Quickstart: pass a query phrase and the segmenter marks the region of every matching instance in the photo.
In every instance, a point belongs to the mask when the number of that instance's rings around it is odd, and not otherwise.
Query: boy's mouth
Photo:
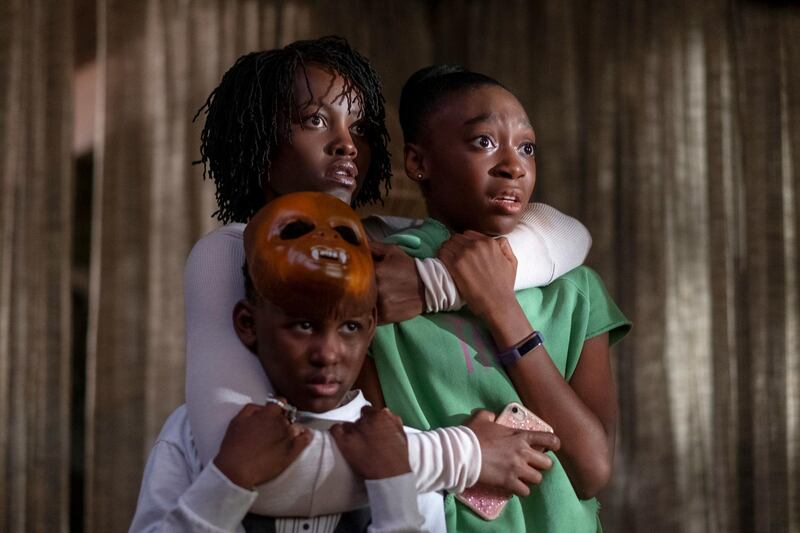
[[[323,397],[333,396],[338,393],[341,385],[340,382],[331,377],[328,377],[324,375],[314,375],[306,383],[306,387],[312,396]]]

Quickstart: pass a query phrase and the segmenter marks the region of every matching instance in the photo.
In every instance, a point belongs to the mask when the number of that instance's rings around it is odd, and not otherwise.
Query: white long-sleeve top
[[[181,406],[167,419],[147,461],[136,511],[130,529],[130,533],[173,532],[243,532],[241,522],[258,496],[258,492],[245,489],[231,482],[212,462],[204,467],[197,452],[185,406]],[[371,533],[445,532],[445,522],[441,495],[434,492],[418,494],[415,484],[415,470],[410,473],[381,480],[368,480],[361,484],[363,495],[362,506],[370,505],[372,522],[368,529]],[[313,493],[332,495],[339,487],[324,486],[309,490],[314,484],[313,477],[328,466],[320,464],[313,467],[309,464],[298,469],[298,463],[293,463],[287,471],[258,489],[291,502],[295,512],[286,518],[278,518],[275,523],[277,532],[308,531],[316,533],[332,533],[338,522],[340,514],[328,514],[312,517],[309,512],[316,504],[308,498]],[[335,421],[352,421],[358,418],[361,408],[368,404],[361,394],[353,392],[341,407],[323,414],[304,413],[303,419],[312,426],[316,421],[327,427]],[[323,432],[314,431],[314,439],[318,438]]]
[[[205,464],[209,464],[217,452],[230,421],[246,403],[263,403],[273,390],[257,358],[241,343],[233,327],[232,311],[236,303],[245,296],[242,269],[245,259],[242,239],[244,224],[231,224],[212,231],[195,244],[187,260],[184,281],[187,351],[186,404],[200,459]],[[517,228],[507,236],[518,259],[517,284],[529,283],[533,286],[545,284],[582,263],[591,244],[589,233],[581,223],[544,204],[530,204]],[[447,456],[458,466],[431,476],[441,484],[418,487],[430,490],[446,489],[457,492],[472,484],[465,473],[474,468],[479,452],[478,440],[451,439],[444,450],[432,451],[446,435],[421,435],[419,453]],[[421,278],[426,284],[427,307],[432,312],[460,305],[452,279],[437,259],[418,263]],[[379,238],[414,223],[408,220],[388,217],[370,217],[364,225],[373,238]],[[330,463],[331,446],[325,446],[324,439],[315,439],[298,458],[299,462],[338,464],[349,469],[344,461]],[[265,496],[259,496],[252,507],[255,512],[272,516],[286,516],[278,501],[271,501]],[[350,510],[358,507],[359,499],[344,500],[320,498],[331,505],[319,510],[323,514]],[[351,495],[357,492],[357,483],[340,482],[336,494]],[[411,450],[418,446],[410,439]]]

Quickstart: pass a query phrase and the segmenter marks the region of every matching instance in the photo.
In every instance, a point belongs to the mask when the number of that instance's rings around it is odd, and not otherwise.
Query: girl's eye
[[[536,144],[531,142],[526,142],[521,145],[519,151],[524,155],[530,157],[535,157],[536,153]]]
[[[495,147],[495,144],[492,138],[486,135],[482,135],[474,138],[473,144],[483,149],[489,149]]]

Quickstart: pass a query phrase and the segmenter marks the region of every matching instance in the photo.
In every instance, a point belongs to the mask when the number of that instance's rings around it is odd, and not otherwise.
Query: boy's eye
[[[531,142],[525,142],[520,147],[520,152],[524,155],[530,157],[535,157],[536,153],[536,144]]]
[[[313,327],[310,321],[301,321],[293,324],[293,329],[294,329],[301,332],[310,332],[313,328]]]
[[[361,328],[361,324],[356,321],[346,321],[342,326],[342,328],[345,332],[350,333],[354,333],[360,330]]]

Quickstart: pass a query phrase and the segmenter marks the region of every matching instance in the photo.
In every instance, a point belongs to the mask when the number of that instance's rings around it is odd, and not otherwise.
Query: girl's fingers
[[[529,449],[522,454],[528,465],[539,471],[548,470],[552,467],[553,463],[551,458],[543,452]]]

